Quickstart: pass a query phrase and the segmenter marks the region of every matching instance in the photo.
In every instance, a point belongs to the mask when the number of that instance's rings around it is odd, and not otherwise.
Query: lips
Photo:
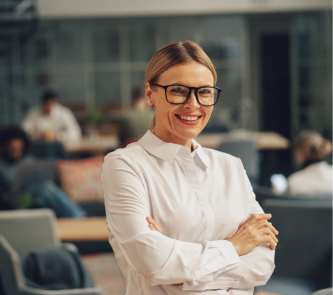
[[[197,123],[198,123],[199,119],[203,116],[201,115],[180,115],[176,114],[175,116],[183,123],[189,125],[193,125]]]

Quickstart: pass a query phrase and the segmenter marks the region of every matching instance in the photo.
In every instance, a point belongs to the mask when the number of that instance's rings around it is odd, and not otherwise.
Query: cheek
[[[212,109],[208,109],[204,110],[205,114],[205,121],[207,122],[210,118],[213,111],[213,107]]]

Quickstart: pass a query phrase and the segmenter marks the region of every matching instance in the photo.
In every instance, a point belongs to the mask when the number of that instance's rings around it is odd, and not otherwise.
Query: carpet
[[[82,255],[83,262],[87,268],[90,272],[95,282],[95,286],[102,290],[102,295],[125,295],[125,284],[119,269],[113,253],[101,253],[99,254],[90,254]]]

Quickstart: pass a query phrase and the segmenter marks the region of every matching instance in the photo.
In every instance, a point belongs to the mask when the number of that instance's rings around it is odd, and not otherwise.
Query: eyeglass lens
[[[187,87],[175,85],[172,85],[167,88],[166,92],[168,101],[171,103],[184,103],[188,95],[190,90]],[[204,87],[199,89],[198,88],[197,95],[200,103],[204,105],[214,105],[218,97],[218,90],[214,88],[207,87],[207,88]]]

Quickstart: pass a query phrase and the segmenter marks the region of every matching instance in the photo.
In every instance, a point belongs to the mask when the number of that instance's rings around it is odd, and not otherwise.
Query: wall
[[[111,17],[134,16],[182,15],[238,13],[249,13],[264,12],[266,13],[277,12],[300,11],[326,9],[331,9],[332,5],[331,0],[232,0],[234,1],[226,0],[181,0],[183,1],[171,0],[166,1],[160,0],[143,0],[139,1],[135,0],[59,0],[37,0],[38,7],[42,18],[49,18],[98,17]]]

